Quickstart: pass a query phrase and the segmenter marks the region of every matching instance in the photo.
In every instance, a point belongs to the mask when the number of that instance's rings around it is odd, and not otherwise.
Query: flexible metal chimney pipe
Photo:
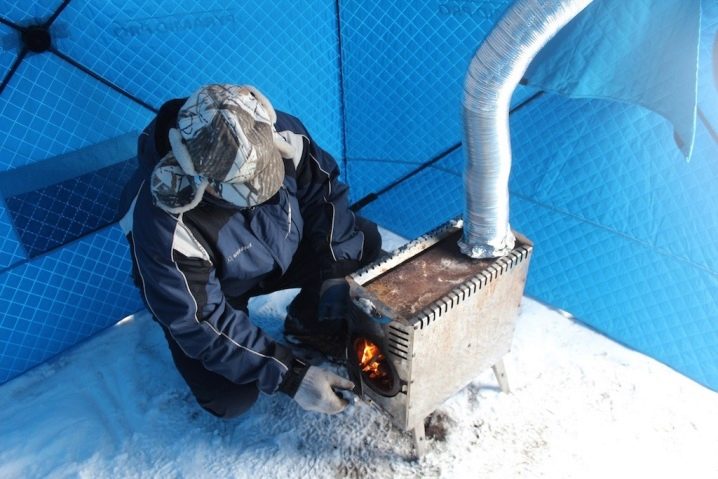
[[[466,197],[463,238],[459,242],[461,252],[473,258],[503,257],[513,249],[515,241],[509,222],[509,200],[508,183],[511,166],[511,153],[509,127],[509,107],[512,94],[533,58],[556,33],[587,6],[593,0],[517,0],[506,12],[478,49],[470,63],[464,84],[463,111],[465,165],[464,184]]]

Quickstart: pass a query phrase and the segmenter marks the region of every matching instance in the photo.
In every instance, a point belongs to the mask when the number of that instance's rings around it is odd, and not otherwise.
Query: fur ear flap
[[[183,141],[179,130],[175,128],[171,128],[169,131],[169,140],[173,154],[183,171],[189,175],[194,176],[199,176],[195,169],[189,152]]]
[[[203,178],[191,202],[183,206],[171,207],[165,204],[158,200],[157,205],[163,210],[173,214],[178,214],[186,212],[194,208],[199,204],[202,199],[205,192],[209,184],[208,180],[204,179]]]
[[[157,164],[151,173],[150,186],[154,204],[168,213],[175,214],[183,213],[197,206],[201,200],[209,184],[208,180],[200,177],[187,175],[177,162],[173,152],[169,152]]]
[[[271,103],[266,96],[261,93],[256,87],[249,85],[244,85],[240,88],[245,88],[249,90],[257,99],[264,108],[268,114],[270,118],[271,123],[273,124],[277,121],[277,116],[275,111]]]

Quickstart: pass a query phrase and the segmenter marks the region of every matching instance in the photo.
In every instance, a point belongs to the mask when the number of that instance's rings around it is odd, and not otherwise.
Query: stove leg
[[[510,391],[508,380],[502,358],[497,363],[492,366],[493,371],[498,382],[501,388],[502,392],[509,393]]]
[[[425,426],[422,420],[419,424],[414,427],[413,432],[415,451],[415,457],[417,460],[420,459],[425,455],[427,446],[426,442],[425,433]]]

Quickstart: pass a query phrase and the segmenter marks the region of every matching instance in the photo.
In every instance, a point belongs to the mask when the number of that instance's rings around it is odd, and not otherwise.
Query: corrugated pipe
[[[509,107],[512,94],[533,58],[548,41],[565,25],[593,1],[590,0],[517,0],[506,12],[478,49],[470,63],[464,84],[463,111],[465,165],[464,184],[466,197],[463,238],[458,242],[462,253],[474,258],[486,258],[504,256],[513,249],[515,240],[509,224],[509,200],[508,183],[511,166],[511,153],[509,129]]]

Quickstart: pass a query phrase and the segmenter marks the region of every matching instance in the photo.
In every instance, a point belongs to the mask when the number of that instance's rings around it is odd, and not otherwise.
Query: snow
[[[718,395],[652,359],[624,347],[595,332],[562,312],[524,297],[511,353],[504,360],[512,393],[502,394],[491,371],[478,371],[476,380],[441,406],[430,420],[428,454],[419,461],[413,460],[411,435],[394,430],[386,416],[371,406],[357,400],[337,417],[305,412],[284,395],[263,396],[245,416],[229,421],[214,418],[198,407],[173,366],[162,333],[145,311],[131,316],[84,343],[0,387],[0,478],[84,477],[91,478],[179,477],[298,478],[471,477],[512,478],[516,477],[577,478],[669,477],[718,478]],[[280,337],[284,308],[296,291],[290,290],[251,300],[250,315],[273,336]],[[401,240],[385,233],[390,245]]]

